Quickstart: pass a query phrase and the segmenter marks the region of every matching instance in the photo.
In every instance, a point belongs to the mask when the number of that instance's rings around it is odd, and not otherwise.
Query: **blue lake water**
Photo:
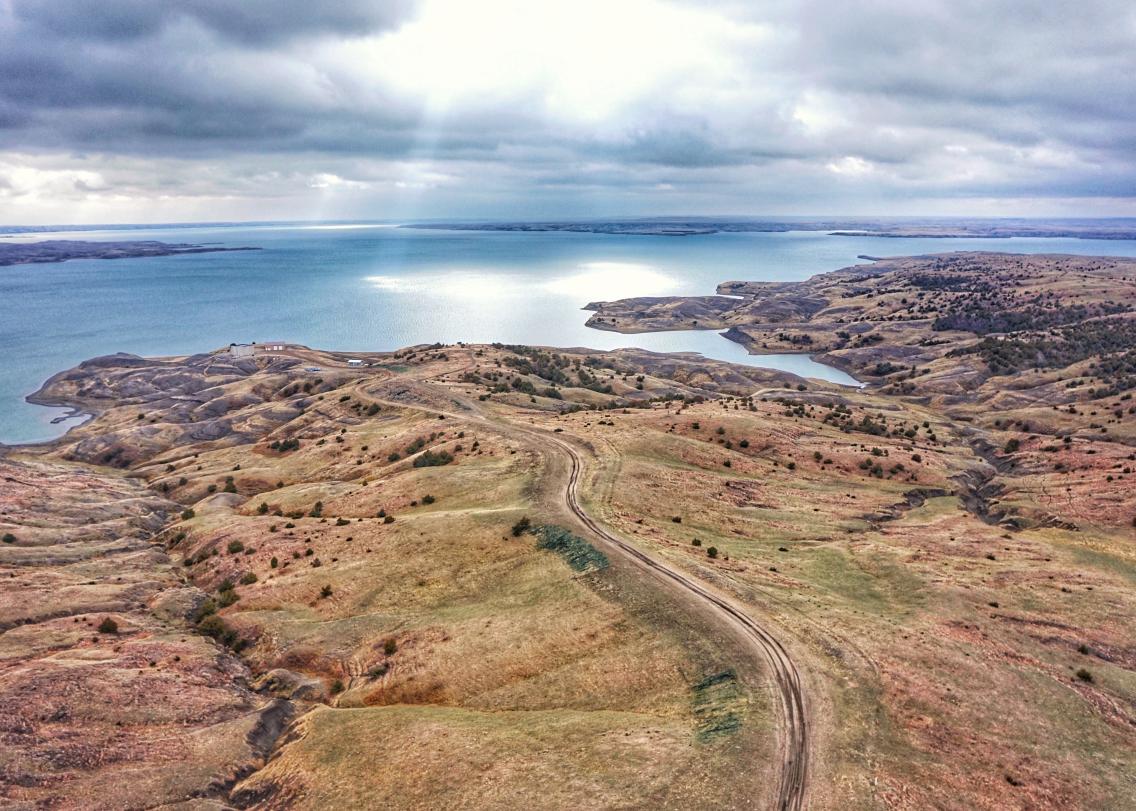
[[[989,250],[1136,256],[1136,242],[1063,239],[888,239],[828,236],[820,232],[659,237],[566,233],[481,232],[403,229],[383,226],[214,226],[36,235],[17,239],[155,240],[261,247],[260,251],[117,260],[90,260],[0,268],[0,442],[15,443],[47,439],[69,426],[49,423],[60,412],[28,404],[22,399],[54,373],[93,356],[121,351],[145,355],[183,354],[210,350],[235,341],[285,341],[341,350],[388,350],[422,342],[493,341],[602,349],[635,346],[656,351],[696,351],[711,357],[778,368],[848,383],[850,378],[801,356],[751,356],[713,331],[621,335],[588,329],[582,306],[591,301],[642,295],[709,294],[724,280],[799,280],[821,272],[858,263],[857,255],[903,255],[959,250]]]

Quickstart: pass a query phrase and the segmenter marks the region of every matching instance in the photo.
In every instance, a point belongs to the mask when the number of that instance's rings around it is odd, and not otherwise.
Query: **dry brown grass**
[[[36,801],[100,789],[130,808],[145,794],[173,801],[212,779],[215,798],[301,807],[753,807],[771,790],[775,717],[759,671],[735,641],[686,604],[670,601],[623,562],[582,574],[510,527],[520,518],[564,522],[565,461],[529,431],[558,431],[588,453],[582,499],[589,512],[648,552],[734,596],[789,646],[806,678],[814,742],[811,807],[1121,808],[1136,789],[1132,628],[1136,617],[1126,449],[1119,428],[1090,443],[1092,416],[1035,408],[949,419],[936,406],[809,385],[716,364],[613,352],[589,366],[617,395],[563,386],[564,400],[488,390],[462,378],[469,369],[501,370],[510,351],[491,347],[450,347],[367,357],[379,366],[348,372],[335,355],[305,350],[296,357],[326,370],[308,393],[298,368],[236,373],[219,360],[204,371],[187,361],[162,368],[168,385],[211,392],[190,414],[172,397],[124,402],[26,462],[39,481],[3,485],[22,507],[0,517],[20,538],[0,551],[10,582],[0,638],[0,699],[44,744],[18,743],[6,752],[26,785],[7,796]],[[244,738],[260,703],[241,683],[271,671],[271,688],[309,712],[283,737],[277,758],[228,792],[234,764],[260,765]],[[218,613],[246,644],[237,659],[192,631],[192,610],[228,581],[237,600]],[[994,419],[1027,419],[1039,429],[1073,430],[1067,473],[1054,472],[1047,442]],[[560,414],[566,406],[672,394],[710,398],[705,403]],[[831,402],[915,436],[849,433],[823,420]],[[139,374],[88,370],[57,384],[81,400],[94,375],[111,391],[142,386]],[[699,682],[729,671],[738,679],[706,705]],[[448,466],[415,468],[412,457],[426,448],[454,455]],[[126,763],[142,777],[126,788],[108,789],[111,774]],[[90,639],[106,613],[122,628],[116,640]],[[75,732],[89,733],[82,753],[60,743]],[[68,719],[46,721],[48,704],[68,707]],[[982,521],[983,512],[1014,520],[1022,529]],[[272,441],[299,438],[296,450],[272,450]],[[174,746],[166,732],[174,723],[188,730]],[[997,450],[1011,436],[1022,441],[1013,454]],[[40,764],[52,756],[63,767],[47,775]],[[183,507],[196,515],[162,528]],[[713,399],[726,391],[753,399]]]

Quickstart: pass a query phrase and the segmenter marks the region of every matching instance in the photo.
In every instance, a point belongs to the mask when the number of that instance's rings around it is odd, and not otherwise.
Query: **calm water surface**
[[[0,443],[48,439],[73,424],[51,425],[60,412],[27,404],[23,398],[54,373],[93,356],[121,351],[150,356],[208,351],[235,341],[285,341],[338,350],[388,350],[423,342],[492,341],[606,349],[635,346],[656,351],[696,351],[711,357],[768,366],[850,384],[848,376],[799,356],[753,356],[711,331],[622,335],[586,329],[582,306],[590,301],[642,295],[710,294],[725,279],[796,280],[858,262],[857,255],[901,255],[958,250],[991,250],[1136,256],[1136,241],[1095,241],[1064,239],[887,239],[831,237],[817,232],[660,237],[583,234],[414,230],[379,226],[259,226],[37,234],[29,239],[157,240],[262,247],[260,251],[117,260],[91,260],[0,268]]]

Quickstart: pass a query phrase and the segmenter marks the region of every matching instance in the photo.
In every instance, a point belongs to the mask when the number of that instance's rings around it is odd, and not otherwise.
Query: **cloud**
[[[413,8],[411,0],[339,0],[333,3],[321,3],[308,0],[246,0],[239,2],[224,0],[179,0],[175,3],[146,0],[70,0],[66,4],[53,0],[11,0],[12,14],[20,23],[43,34],[117,43],[135,41],[159,34],[165,28],[191,21],[222,36],[253,44],[268,44],[295,37],[308,37],[315,33],[327,33],[349,36],[388,28],[404,20]]]
[[[1003,0],[867,0],[854,4],[817,0],[774,0],[759,5],[732,0],[550,0],[537,4],[517,0],[313,3],[308,0],[183,0],[177,4],[140,0],[0,1],[0,220],[65,219],[105,209],[127,219],[189,216],[213,205],[229,216],[562,216],[691,212],[878,213],[902,200],[904,212],[958,210],[976,200],[1030,201],[1031,210],[1077,206],[1131,213],[1136,182],[1136,7],[1119,0],[1084,0],[1076,11]]]

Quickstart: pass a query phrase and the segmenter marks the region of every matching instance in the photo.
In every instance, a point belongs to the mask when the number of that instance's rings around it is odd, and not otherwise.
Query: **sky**
[[[1136,216],[1136,4],[1128,0],[690,0],[387,0],[0,0],[0,224],[24,224],[299,219],[529,219],[667,215],[835,215]]]

